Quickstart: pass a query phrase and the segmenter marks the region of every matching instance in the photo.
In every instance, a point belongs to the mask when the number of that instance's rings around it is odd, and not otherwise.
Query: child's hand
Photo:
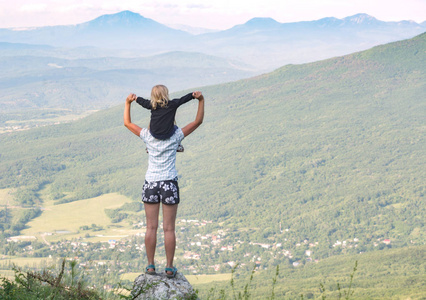
[[[130,95],[126,98],[126,102],[130,103],[136,100],[136,98],[137,98],[135,94],[128,94]]]
[[[192,94],[194,98],[199,99],[199,100],[203,98],[202,92],[200,91],[194,91],[196,92],[192,92],[194,93]]]

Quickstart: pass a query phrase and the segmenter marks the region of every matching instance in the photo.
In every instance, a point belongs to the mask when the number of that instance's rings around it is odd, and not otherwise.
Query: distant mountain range
[[[159,83],[164,83],[173,91],[199,86],[226,82],[249,77],[255,74],[249,67],[237,61],[200,53],[175,51],[146,57],[125,58],[119,57],[93,57],[82,59],[71,59],[61,57],[75,55],[88,52],[88,57],[95,53],[90,49],[84,49],[80,48],[63,52],[59,49],[48,46],[42,46],[23,44],[0,43],[0,106],[0,128],[5,125],[2,121],[13,119],[11,112],[32,109],[45,111],[47,109],[63,109],[75,111],[85,111],[89,109],[100,109],[109,107],[118,103],[130,92],[134,92],[141,96],[149,97],[152,86]],[[28,117],[32,120],[37,119],[34,113]],[[10,114],[5,120],[3,114]]]
[[[28,29],[0,29],[0,42],[38,44],[69,48],[82,47],[94,47],[102,49],[124,49],[130,51],[127,55],[150,55],[172,51],[181,51],[198,52],[228,58],[237,59],[254,66],[259,70],[270,70],[289,63],[303,63],[350,53],[369,48],[376,45],[412,37],[426,31],[426,22],[419,24],[411,21],[385,22],[376,19],[366,14],[359,14],[342,19],[332,18],[325,18],[314,21],[287,23],[280,23],[270,18],[254,18],[245,23],[222,31],[193,35],[185,31],[174,29],[130,11],[124,11],[119,13],[101,16],[91,21],[81,24],[65,26],[52,26]]]
[[[177,50],[173,45],[178,45],[183,41],[193,36],[186,32],[168,27],[150,19],[129,11],[125,11],[115,14],[101,16],[91,21],[75,25],[59,26],[49,26],[24,30],[8,29],[0,29],[0,41],[6,42],[36,44],[43,44],[58,47],[72,47],[70,48],[90,46],[99,48],[122,49],[139,49],[144,55]]]

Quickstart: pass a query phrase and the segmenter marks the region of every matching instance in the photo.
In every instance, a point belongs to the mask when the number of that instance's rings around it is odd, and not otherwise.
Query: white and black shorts
[[[143,186],[142,197],[142,202],[150,204],[148,203],[156,204],[162,202],[163,204],[170,205],[178,204],[180,202],[179,193],[179,189],[177,180],[166,180],[162,181],[148,182],[146,180]]]

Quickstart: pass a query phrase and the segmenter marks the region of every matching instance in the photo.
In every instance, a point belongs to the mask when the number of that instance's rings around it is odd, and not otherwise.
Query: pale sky
[[[426,20],[426,0],[210,0],[206,1],[200,0],[68,0],[0,0],[0,28],[21,27],[36,27],[54,25],[65,25],[83,23],[104,14],[111,14],[126,10],[133,11],[163,24],[178,24],[215,29],[227,29],[235,25],[244,23],[254,17],[270,17],[281,23],[299,21],[316,20],[325,17],[333,17],[342,18],[359,13],[366,13],[383,21],[413,20],[419,23]]]

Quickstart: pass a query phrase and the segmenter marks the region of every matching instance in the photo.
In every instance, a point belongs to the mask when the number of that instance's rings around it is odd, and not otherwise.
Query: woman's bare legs
[[[159,210],[160,204],[150,204],[144,203],[144,207],[145,211],[147,227],[146,228],[145,241],[145,245],[148,262],[148,265],[153,264],[154,266],[154,259],[156,247],[157,235],[158,222]],[[149,269],[150,272],[155,270]]]
[[[176,243],[175,226],[178,204],[174,205],[167,205],[163,204],[163,223],[164,237],[166,256],[167,263],[166,267],[173,268],[173,263],[175,251]],[[167,273],[172,274],[172,271]]]

